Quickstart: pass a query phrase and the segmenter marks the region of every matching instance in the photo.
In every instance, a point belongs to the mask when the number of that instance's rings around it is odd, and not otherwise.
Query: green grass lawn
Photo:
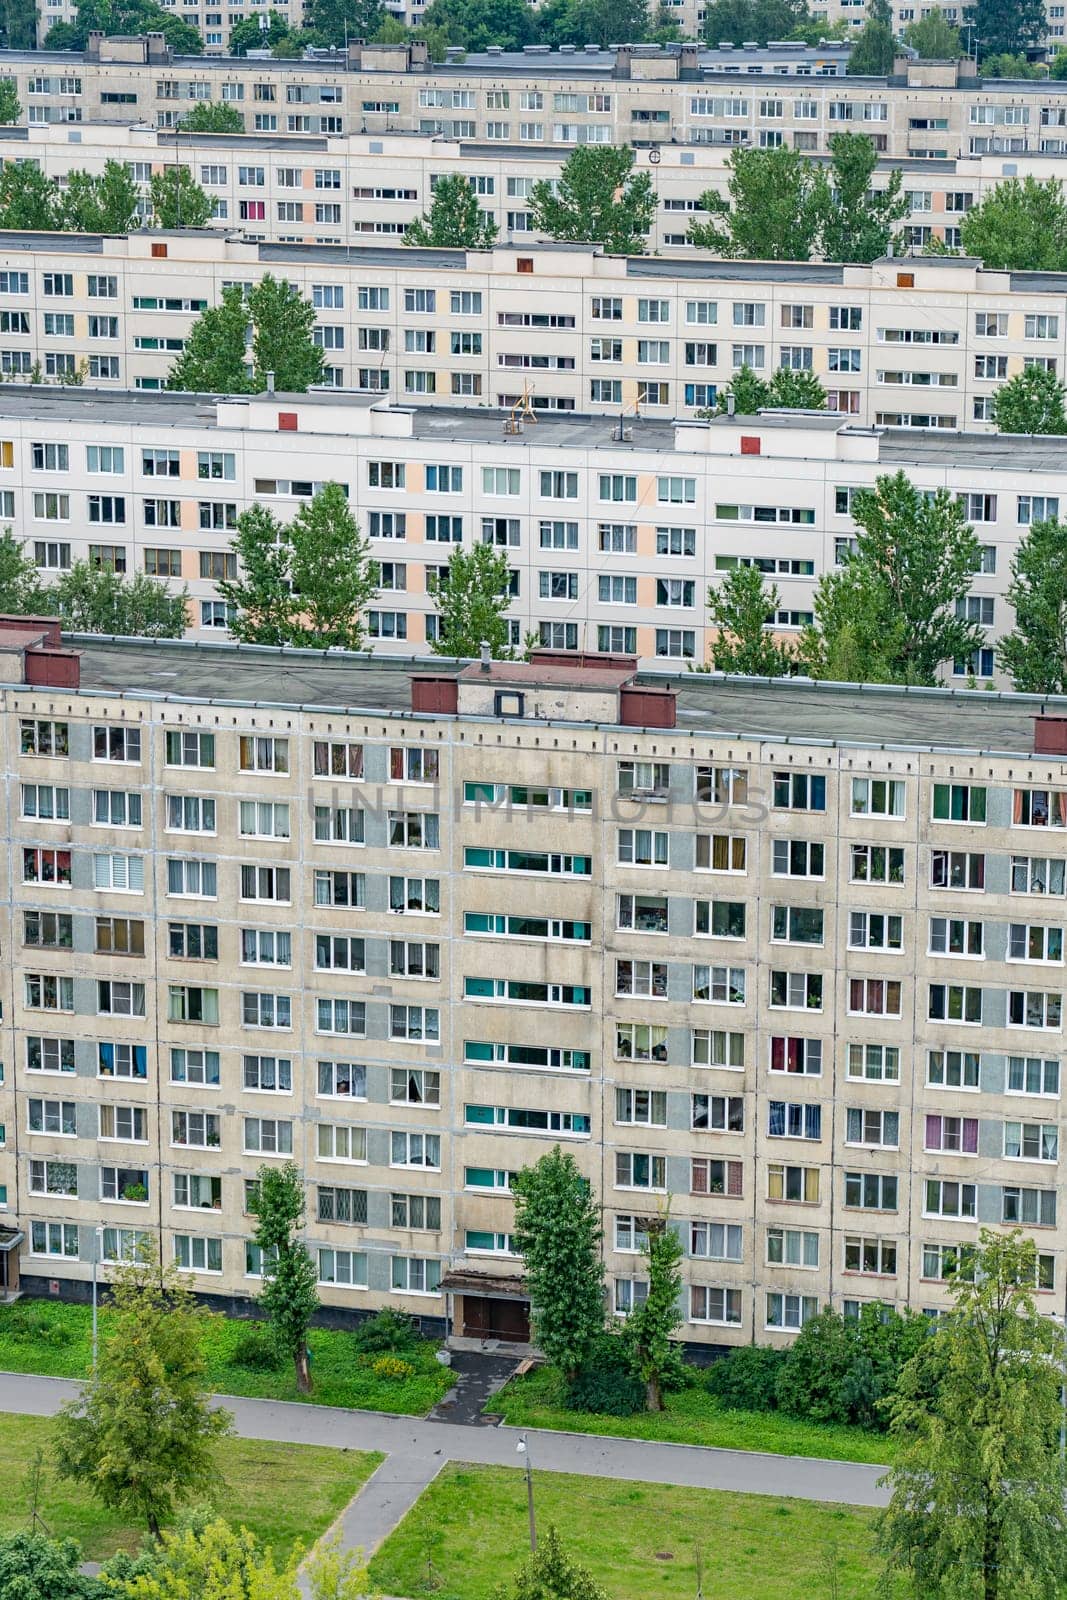
[[[373,1372],[374,1357],[361,1356],[349,1333],[315,1328],[309,1335],[314,1389],[310,1399],[319,1404],[423,1416],[449,1388],[453,1380],[435,1359],[435,1344],[423,1340],[410,1352],[400,1352],[415,1368],[409,1377],[398,1379],[381,1379]],[[91,1354],[91,1311],[86,1307],[26,1300],[0,1309],[0,1370],[76,1378],[87,1377]],[[212,1316],[206,1319],[204,1341],[208,1386],[215,1391],[240,1396],[292,1400],[307,1400],[297,1392],[291,1362],[266,1371],[250,1369],[233,1361],[235,1347],[250,1327],[249,1321]],[[100,1310],[100,1337],[107,1337],[109,1314]]]
[[[692,1600],[697,1590],[697,1551],[703,1554],[703,1600],[830,1600],[868,1600],[876,1594],[877,1563],[871,1552],[873,1512],[864,1509],[750,1495],[605,1480],[534,1471],[535,1506],[540,1530],[554,1522],[570,1552],[587,1565],[612,1600]],[[437,1600],[487,1600],[496,1584],[508,1578],[528,1552],[526,1488],[521,1470],[447,1466],[372,1560],[371,1579],[382,1593],[412,1597],[433,1594]],[[436,1587],[427,1584],[427,1547],[431,1547]]]
[[[236,1525],[243,1524],[283,1555],[297,1538],[308,1546],[328,1527],[382,1459],[378,1453],[226,1438],[218,1444],[218,1461],[225,1482],[217,1497],[218,1512]],[[39,1511],[53,1536],[77,1538],[87,1559],[101,1560],[121,1548],[135,1551],[144,1530],[101,1508],[82,1487],[61,1481],[46,1467]],[[52,1426],[49,1419],[0,1414],[0,1482],[5,1486],[0,1501],[0,1535],[26,1528],[29,1502],[26,1472],[38,1447],[48,1452]]]
[[[502,1413],[507,1423],[520,1427],[558,1429],[581,1433],[597,1433],[625,1437],[877,1464],[889,1463],[893,1446],[885,1435],[843,1425],[825,1425],[794,1419],[776,1412],[725,1411],[699,1384],[667,1397],[665,1412],[622,1418],[570,1411],[561,1405],[562,1385],[558,1372],[543,1366],[509,1384],[489,1402],[488,1410]]]

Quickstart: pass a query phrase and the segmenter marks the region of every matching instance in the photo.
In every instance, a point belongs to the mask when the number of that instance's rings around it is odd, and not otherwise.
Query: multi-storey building
[[[399,241],[411,222],[430,208],[436,183],[443,177],[464,174],[479,197],[480,208],[497,224],[500,241],[526,245],[535,238],[529,201],[535,182],[558,177],[567,155],[562,148],[463,143],[424,135],[396,133],[335,136],[209,135],[99,124],[76,129],[56,125],[0,128],[0,161],[32,162],[62,186],[73,169],[100,173],[108,161],[121,161],[144,192],[143,213],[150,216],[149,187],[152,176],[180,163],[215,201],[214,229],[252,241],[296,244]],[[881,159],[872,182],[880,190],[899,169],[909,210],[902,235],[909,249],[920,249],[934,239],[959,247],[961,217],[1005,177],[1005,171],[1042,180],[1060,175],[1060,156],[1042,152],[1011,158],[987,155],[935,162],[918,158]],[[673,248],[700,255],[686,240],[689,221],[703,219],[702,196],[708,191],[725,196],[731,172],[728,152],[721,146],[698,144],[641,150],[637,162],[652,180],[658,208],[648,240],[650,254]]]
[[[619,651],[647,661],[704,662],[714,635],[706,619],[706,590],[738,563],[759,565],[780,591],[773,627],[788,633],[810,622],[818,577],[846,559],[853,542],[852,496],[882,475],[903,470],[923,489],[947,488],[962,497],[983,549],[966,610],[987,632],[975,657],[946,663],[945,674],[960,681],[995,677],[994,641],[1013,625],[1006,594],[1013,554],[1030,523],[1067,509],[1067,469],[1057,440],[861,429],[813,412],[671,424],[584,416],[532,419],[514,412],[406,407],[330,393],[217,401],[204,396],[114,394],[6,386],[0,433],[0,519],[15,528],[45,575],[63,570],[79,558],[188,585],[191,634],[207,640],[227,628],[229,616],[217,584],[237,571],[231,548],[237,516],[252,503],[270,505],[285,522],[324,482],[341,482],[380,568],[380,583],[366,621],[376,650],[405,653],[435,638],[437,616],[428,589],[456,546],[485,541],[506,552],[511,576],[510,626],[516,646],[532,630],[543,645],[562,652]]]
[[[1067,372],[1067,275],[984,271],[975,261],[951,257],[888,259],[865,266],[722,261],[709,256],[605,257],[596,248],[553,244],[500,246],[486,252],[251,243],[204,232],[109,237],[20,233],[0,234],[0,370],[6,378],[82,379],[92,387],[161,390],[194,320],[230,283],[250,284],[267,272],[292,282],[318,310],[317,339],[327,353],[325,383],[376,398],[511,407],[525,394],[533,411],[691,417],[709,405],[744,363],[768,377],[778,365],[813,371],[825,387],[830,410],[875,426],[956,429],[989,424],[991,399],[1000,384],[1034,362]]]
[[[612,50],[531,47],[520,53],[493,52],[429,63],[424,46],[350,46],[348,53],[298,61],[170,56],[159,35],[140,40],[94,40],[90,52],[8,52],[0,55],[0,74],[14,80],[30,124],[142,121],[173,129],[198,101],[228,103],[244,115],[246,131],[297,135],[400,131],[474,142],[569,149],[588,142],[654,147],[693,144],[781,146],[823,155],[839,130],[868,133],[879,153],[895,158],[952,159],[971,154],[1040,152],[1049,140],[1059,150],[1067,120],[1067,88],[1058,81],[981,80],[967,75],[968,63],[925,63],[901,58],[890,78],[844,76],[849,46],[783,45],[761,50],[625,45]]]
[[[850,1312],[871,1299],[935,1311],[947,1302],[945,1280],[983,1224],[1021,1225],[1037,1244],[1040,1303],[1062,1315],[1067,1257],[1060,1176],[1066,701],[633,674],[632,662],[449,665],[174,644],[56,641],[48,627],[6,623],[0,637],[3,767],[9,834],[3,916],[2,1273],[34,1292],[84,1293],[95,1250],[112,1263],[148,1235],[207,1292],[238,1299],[256,1293],[262,1265],[251,1242],[246,1190],[262,1162],[296,1159],[309,1187],[308,1235],[326,1304],[356,1312],[389,1303],[466,1331],[523,1333],[525,1308],[512,1240],[511,1174],[557,1143],[574,1152],[602,1206],[611,1309],[624,1314],[644,1290],[640,1240],[666,1206],[685,1243],[683,1337],[702,1345],[785,1338],[826,1302]]]

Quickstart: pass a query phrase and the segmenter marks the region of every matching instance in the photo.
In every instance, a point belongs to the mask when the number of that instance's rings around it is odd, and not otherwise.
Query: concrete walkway
[[[223,1397],[218,1401],[232,1412],[239,1437],[384,1452],[388,1457],[344,1513],[343,1532],[345,1546],[360,1546],[369,1555],[447,1461],[519,1468],[525,1462],[515,1449],[523,1433],[510,1427],[490,1428],[277,1401]],[[884,1505],[889,1497],[877,1484],[885,1469],[876,1466],[537,1430],[527,1435],[533,1471],[548,1471],[871,1506]],[[74,1381],[0,1373],[0,1411],[47,1416],[79,1391]]]

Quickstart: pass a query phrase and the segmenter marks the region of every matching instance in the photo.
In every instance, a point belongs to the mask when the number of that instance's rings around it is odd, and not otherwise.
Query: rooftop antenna
[[[509,415],[505,422],[505,433],[512,434],[520,434],[522,430],[522,424],[524,420],[528,420],[536,424],[537,418],[531,404],[531,398],[533,391],[530,386],[528,380],[524,380],[522,392],[519,398],[510,409]]]

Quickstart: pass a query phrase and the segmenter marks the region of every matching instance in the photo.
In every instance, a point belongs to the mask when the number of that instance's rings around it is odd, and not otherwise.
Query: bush
[[[614,1351],[605,1350],[606,1361],[597,1360],[596,1355],[582,1367],[568,1388],[564,1400],[565,1409],[596,1414],[625,1417],[645,1411],[646,1395],[644,1384],[629,1373]],[[605,1340],[604,1345],[621,1347],[621,1340]]]
[[[376,1378],[387,1381],[403,1381],[412,1376],[414,1372],[413,1366],[408,1362],[394,1355],[384,1355],[373,1361],[371,1370]]]
[[[234,1365],[253,1371],[262,1372],[278,1370],[284,1364],[284,1356],[269,1328],[253,1322],[236,1336],[230,1356],[230,1362]]]
[[[725,1409],[758,1411],[772,1410],[777,1407],[776,1384],[781,1367],[788,1358],[788,1352],[777,1348],[753,1345],[737,1347],[710,1367],[705,1378],[706,1391],[716,1398]]]
[[[13,1306],[4,1313],[2,1331],[13,1341],[47,1345],[56,1348],[65,1347],[73,1341],[74,1333],[68,1321],[55,1318],[50,1307],[36,1306],[31,1302],[24,1302]]]
[[[418,1336],[412,1319],[409,1315],[386,1308],[362,1323],[353,1331],[351,1336],[355,1350],[363,1355],[389,1354],[398,1350],[411,1351],[418,1343]]]
[[[859,1319],[846,1319],[828,1308],[806,1324],[786,1356],[776,1382],[777,1403],[784,1412],[819,1422],[838,1422],[885,1430],[888,1426],[887,1401],[896,1387],[903,1364],[925,1343],[930,1324],[918,1313],[900,1314],[875,1303],[864,1306]]]

